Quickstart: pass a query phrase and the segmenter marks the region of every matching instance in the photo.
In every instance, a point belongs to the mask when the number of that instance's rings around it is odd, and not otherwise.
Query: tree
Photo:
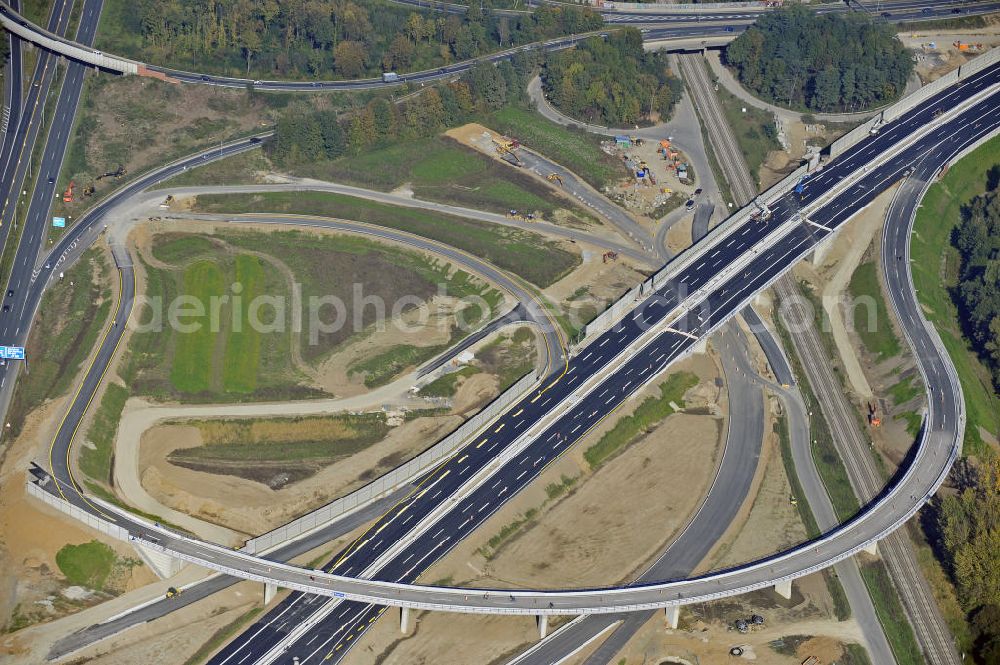
[[[767,100],[796,108],[828,112],[863,109],[883,104],[902,94],[913,66],[910,54],[899,41],[892,26],[883,22],[875,22],[863,12],[844,14],[819,14],[796,3],[763,15],[748,29],[725,48],[725,63],[736,70],[737,76],[745,86]]]
[[[346,40],[339,43],[334,51],[334,64],[338,72],[344,76],[350,78],[354,78],[360,75],[365,69],[365,51],[363,45],[355,41]]]
[[[573,49],[549,54],[546,58],[543,73],[543,85],[549,98],[563,113],[583,121],[618,127],[636,124],[656,109],[664,119],[668,119],[682,91],[681,82],[672,76],[662,54],[643,52],[641,34],[637,30],[629,29],[610,35],[605,39],[597,37],[586,40]]]

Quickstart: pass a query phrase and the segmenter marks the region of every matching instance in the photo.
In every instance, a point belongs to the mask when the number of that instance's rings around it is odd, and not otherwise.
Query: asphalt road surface
[[[377,579],[411,581],[428,563],[440,557],[503,502],[496,497],[513,494],[533,478],[581,430],[586,431],[628,393],[631,385],[653,371],[648,360],[666,365],[691,345],[689,334],[699,336],[733,313],[749,296],[771,281],[901,175],[915,159],[929,151],[945,151],[976,139],[1000,122],[993,99],[981,102],[914,143],[884,165],[867,170],[871,155],[883,150],[916,127],[928,125],[938,104],[951,104],[984,83],[971,80],[967,84],[926,103],[847,152],[810,180],[800,201],[791,193],[772,206],[772,218],[719,242],[720,246],[707,260],[683,272],[676,280],[695,290],[757,242],[768,229],[851,173],[867,169],[865,178],[832,201],[752,261],[745,270],[718,287],[707,299],[707,313],[673,324],[679,332],[666,331],[578,402],[490,479],[467,496],[377,570]],[[591,344],[571,364],[569,373],[537,402],[515,406],[478,448],[473,448],[433,480],[434,493],[421,492],[373,528],[372,534],[328,564],[329,571],[352,576],[367,569],[392,544],[403,538],[414,513],[423,514],[433,511],[460,483],[449,478],[466,474],[461,465],[478,467],[493,459],[492,450],[511,438],[499,433],[505,427],[512,427],[515,433],[531,418],[537,419],[552,400],[559,402],[572,390],[575,370],[586,376],[598,371],[620,347],[636,337],[639,317],[647,324],[676,303],[677,281],[643,308]],[[322,622],[302,636],[296,647],[286,653],[288,662],[294,654],[304,663],[309,658],[340,657],[345,645],[359,636],[379,609],[362,603],[341,602],[332,621]],[[239,658],[260,656],[305,619],[299,612],[302,594],[294,594],[250,629],[254,639],[237,641],[225,649],[213,662],[227,662],[239,653]],[[930,425],[944,442],[956,426],[955,417],[949,418],[947,399],[935,404]],[[309,641],[320,645],[310,651],[300,646]],[[983,74],[983,80],[995,80],[995,70]],[[608,349],[601,351],[609,341],[617,342]]]
[[[49,231],[49,215],[58,182],[59,173],[69,140],[81,91],[86,66],[70,61],[61,87],[37,172],[37,181],[32,191],[11,270],[0,316],[0,344],[23,346],[34,311],[27,293],[35,278],[36,261]],[[42,108],[36,109],[39,99],[31,94],[41,95],[48,90],[44,80],[53,77],[57,58],[40,50],[39,55],[40,85],[30,89],[22,124],[24,159],[18,156],[17,149],[11,155],[7,170],[0,181],[0,190],[13,187],[12,205],[7,205],[0,216],[0,243],[6,243],[15,211],[18,192],[30,162],[31,147],[42,123]],[[77,31],[77,40],[86,44],[93,43],[104,0],[84,0]],[[15,381],[7,381],[10,371],[16,372],[18,366],[9,363],[0,368],[0,411],[5,412]],[[58,19],[67,23],[72,5],[70,1]],[[36,81],[39,73],[36,67]]]
[[[972,140],[980,133],[990,129],[995,121],[995,110],[988,104],[979,104],[960,119],[937,128],[933,134],[924,138],[915,145],[891,161],[889,165],[872,170],[866,179],[867,184],[861,191],[853,188],[832,202],[823,213],[814,215],[813,221],[819,223],[821,227],[834,228],[866,202],[871,192],[883,188],[888,178],[893,178],[910,162],[901,162],[900,159],[913,159],[921,153],[921,149],[926,150],[947,141],[949,145]],[[756,258],[750,267],[753,271],[751,279],[737,277],[722,285],[708,298],[712,310],[696,322],[687,321],[680,325],[683,332],[698,336],[726,318],[731,311],[726,310],[735,302],[742,302],[743,296],[753,292],[782,271],[793,256],[797,256],[806,251],[819,239],[828,235],[828,231],[803,223],[776,245],[774,249]],[[842,160],[838,160],[810,182],[805,198],[806,202],[814,198],[813,192],[820,193],[840,178],[858,169],[868,159],[859,149],[848,151]],[[690,337],[684,334],[668,332],[656,337],[647,350],[664,349],[663,357],[669,363],[667,349],[671,357],[678,357],[691,343]],[[737,237],[729,238],[727,243],[720,242],[719,252],[724,253],[722,259],[728,262],[745,252],[748,246],[761,238],[757,229],[751,229]],[[530,445],[525,453],[533,455],[544,452],[541,448],[549,447],[549,451],[541,457],[542,461],[530,466],[534,469],[543,462],[561,446],[567,434],[549,429],[534,443],[542,445],[533,449]],[[627,396],[629,386],[634,382],[624,378],[633,371],[642,375],[652,371],[648,368],[644,372],[640,363],[655,355],[648,354],[636,365],[635,358],[606,380],[618,382],[606,387],[605,394],[613,388],[624,386],[621,392]],[[716,261],[706,267],[705,262],[685,272],[682,278],[688,286],[703,285],[717,273],[720,264]],[[563,422],[575,415],[583,428],[595,415],[585,415],[588,408],[601,405],[593,400],[601,398],[597,395],[601,385],[572,409],[559,421]],[[639,313],[647,324],[665,313],[664,308],[671,309],[671,303],[676,303],[676,292],[665,292],[659,295],[664,299],[655,301],[656,307],[647,307]],[[450,546],[421,543],[422,539],[431,535],[429,529],[411,545],[426,558],[432,555],[439,556]],[[893,127],[887,127],[879,136],[866,141],[862,146],[878,151],[893,143]],[[576,365],[582,373],[591,374],[609,361],[606,351],[590,361],[588,366],[587,360],[593,352]],[[922,125],[930,122],[929,108],[927,104],[894,127],[904,127],[909,123]],[[625,333],[625,339],[634,338],[640,326],[632,319],[606,334],[603,341],[609,341],[608,335]],[[564,397],[567,392],[564,386],[573,380],[569,372],[564,380],[554,385],[549,391],[550,399],[545,401],[539,409],[557,396]],[[794,211],[794,202],[784,198],[775,208],[775,219],[786,218]],[[518,456],[509,465],[501,470],[501,481],[516,476],[516,463],[524,464],[532,460],[525,456],[523,463]],[[935,416],[940,419],[932,422],[932,426],[942,431],[947,430],[947,414],[940,410],[947,406],[943,403]],[[458,533],[473,521],[482,521],[478,516],[447,525],[452,533]],[[400,573],[399,566],[404,566],[401,571],[404,578],[414,571],[405,569],[405,561],[399,562],[406,553],[405,549],[393,562]],[[364,547],[375,551],[380,543],[366,543],[348,553],[358,561],[357,553]],[[971,80],[961,87],[962,94],[966,94],[977,86],[976,80]],[[137,533],[155,537],[139,524],[136,529]],[[476,460],[466,460],[466,464],[483,464],[483,454]],[[515,419],[508,422],[513,429],[520,427]],[[445,516],[445,520],[455,518],[457,507],[451,514]],[[468,500],[484,499],[474,492]],[[767,231],[772,224],[762,224],[760,231]],[[526,475],[535,476],[536,472],[532,471],[521,475],[518,481]],[[346,568],[346,564],[351,562],[349,558],[339,562]],[[552,443],[555,434],[560,436],[556,443]],[[540,414],[536,412],[529,415],[537,419]],[[839,209],[835,206],[839,202],[845,206]],[[622,399],[616,393],[614,402]],[[371,553],[365,552],[365,558],[371,558]],[[355,633],[353,627],[349,634],[353,637]],[[514,493],[518,487],[514,487],[510,493]],[[475,513],[480,515],[486,508]],[[502,441],[509,435],[499,437]],[[601,412],[607,409],[601,406]],[[459,469],[455,469],[459,473],[464,473]],[[387,572],[384,567],[381,574]]]

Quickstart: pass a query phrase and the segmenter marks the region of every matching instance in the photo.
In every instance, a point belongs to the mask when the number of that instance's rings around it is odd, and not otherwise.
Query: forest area
[[[498,15],[475,2],[464,15],[422,12],[381,0],[358,3],[347,0],[218,0],[208,3],[201,0],[113,0],[108,3],[99,41],[103,49],[165,66],[257,78],[353,78],[378,76],[382,71],[411,71],[433,68],[522,44],[601,28],[603,21],[600,15],[586,8],[544,6],[519,16]]]
[[[798,110],[820,112],[853,112],[877,107],[893,101],[902,95],[914,65],[911,54],[898,39],[892,25],[874,20],[861,12],[845,14],[818,14],[800,5],[791,5],[763,15],[748,29],[725,48],[724,57],[726,64],[734,69],[742,84],[767,101]]]
[[[585,40],[574,48],[548,54],[543,68],[542,79],[546,96],[562,113],[581,121],[613,127],[627,127],[649,120],[654,111],[664,120],[669,119],[683,92],[682,82],[669,71],[666,54],[661,52],[644,53],[641,33],[633,28],[608,34],[607,38],[595,37]]]
[[[392,142],[434,135],[447,127],[457,126],[473,119],[477,113],[488,113],[509,104],[524,104],[526,83],[537,67],[535,55],[521,52],[511,60],[494,64],[480,63],[457,81],[424,89],[421,94],[407,101],[395,104],[384,98],[374,99],[361,108],[348,113],[341,113],[335,110],[309,111],[298,109],[283,114],[266,146],[268,154],[277,166],[282,167],[327,159],[331,160],[346,154],[358,154],[364,150],[385,146]]]
[[[955,295],[966,331],[966,336],[971,340],[984,363],[991,370],[994,386],[1000,391],[1000,165],[996,165],[987,173],[987,192],[972,199],[963,211],[963,219],[955,234],[953,241],[961,256],[959,282]]]
[[[963,462],[959,464],[961,483],[958,493],[946,495],[937,504],[935,529],[938,535],[938,548],[944,553],[943,561],[957,589],[959,602],[969,618],[972,661],[982,665],[993,665],[1000,662],[1000,566],[997,561],[1000,550],[1000,461],[995,454],[980,463]]]

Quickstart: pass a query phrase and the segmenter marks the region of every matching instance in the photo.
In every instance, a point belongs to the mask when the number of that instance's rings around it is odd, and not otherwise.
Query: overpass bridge
[[[999,72],[994,55],[983,58],[938,86],[929,86],[895,110],[895,120],[884,122],[886,114],[874,121],[882,124],[874,136],[864,127],[848,138],[854,145],[839,145],[840,156],[811,179],[801,199],[788,182],[765,195],[773,214],[769,221],[750,223],[748,216],[734,216],[739,223],[728,223],[693,250],[671,263],[616,312],[617,323],[606,321],[588,332],[589,344],[578,353],[568,372],[539,393],[514,405],[489,426],[506,447],[498,455],[481,456],[471,477],[486,474],[514,484],[516,467],[527,455],[553,459],[560,452],[552,447],[555,434],[562,440],[573,420],[593,418],[609,409],[593,401],[602,387],[620,401],[632,394],[625,376],[635,371],[644,376],[649,358],[664,363],[645,380],[692,351],[694,346],[799,259],[813,251],[882,190],[903,177],[915,163],[945,162],[996,133],[1000,126]],[[932,496],[959,453],[965,420],[961,389],[937,335],[925,320],[905,331],[920,358],[930,397],[925,426],[912,464],[890,489],[855,518],[815,540],[761,561],[687,580],[675,580],[620,588],[566,590],[567,591],[452,589],[408,584],[411,570],[403,570],[397,581],[332,574],[277,563],[223,547],[198,541],[88,497],[73,503],[63,493],[76,491],[58,478],[47,483],[58,485],[60,498],[35,485],[35,495],[85,518],[93,527],[179,559],[193,562],[238,577],[321,595],[382,605],[465,612],[548,615],[550,614],[589,614],[671,607],[772,586],[785,586],[790,580],[819,570],[870,546],[899,526]],[[453,545],[465,524],[450,522],[460,507],[486,499],[490,491],[484,485],[458,485],[448,494],[457,500],[454,510],[423,499],[429,486],[400,508],[400,513],[414,507],[414,513],[425,515],[420,522],[443,524],[444,541],[428,540],[430,528],[408,541],[398,540],[396,549],[370,553],[377,563],[395,568],[406,552],[441,557]],[[535,409],[533,422],[523,435],[511,435],[518,422],[510,418],[526,409]],[[609,341],[616,341],[612,355],[597,365],[586,360]],[[518,476],[512,495],[542,470]],[[574,389],[573,371],[585,379]],[[711,264],[706,263],[721,252],[723,257]],[[509,424],[508,434],[496,434]],[[365,541],[358,548],[377,546]]]

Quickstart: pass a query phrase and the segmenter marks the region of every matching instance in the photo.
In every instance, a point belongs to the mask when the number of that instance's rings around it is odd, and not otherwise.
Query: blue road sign
[[[25,359],[25,351],[24,347],[6,346],[0,346],[0,358],[7,359]]]
[[[337,597],[341,598],[345,597],[345,594],[341,592],[334,592],[334,596]]]
[[[55,217],[55,215],[52,219],[52,223],[53,227],[60,228],[65,228],[66,222],[65,218],[61,217]]]

